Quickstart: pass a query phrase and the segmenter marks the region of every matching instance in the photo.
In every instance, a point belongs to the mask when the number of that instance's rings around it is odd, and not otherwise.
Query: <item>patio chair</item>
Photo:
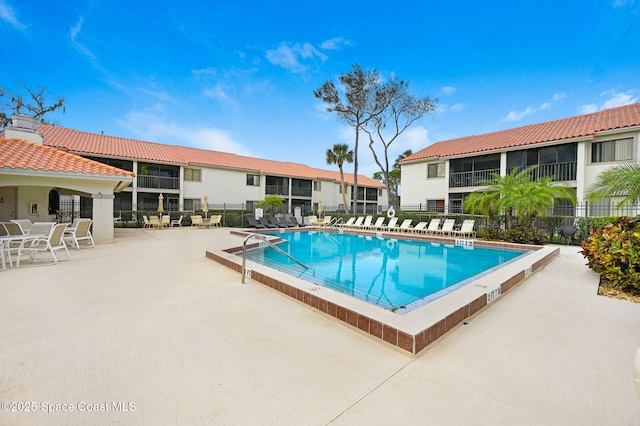
[[[456,236],[468,236],[472,238],[475,237],[476,234],[474,230],[475,220],[470,219],[464,220],[462,225],[460,229],[458,230],[452,230],[449,235]]]
[[[446,235],[450,235],[454,228],[455,223],[455,219],[445,219],[444,224],[443,222],[442,228],[434,232],[434,235],[440,235],[444,236]]]
[[[92,222],[92,219],[81,219],[75,223],[75,226],[68,227],[65,230],[63,239],[78,251],[80,248],[80,242],[85,242],[84,246],[91,247],[95,246],[90,230]]]
[[[28,234],[32,225],[32,221],[29,219],[14,219],[10,222],[16,223],[20,225],[25,234]]]
[[[178,220],[171,220],[171,227],[175,226],[182,227],[183,214],[182,216],[181,214]]]
[[[151,226],[150,222],[147,216],[145,215],[143,215],[143,219],[144,223],[143,225],[143,229],[146,228],[150,228]]]
[[[277,219],[280,227],[291,227],[296,226],[287,221],[287,219],[283,216],[282,216]]]
[[[270,219],[270,223],[274,226],[271,227],[276,228],[286,228],[289,227],[285,224],[280,223],[279,219],[275,216]]]
[[[161,226],[164,227],[169,227],[171,226],[170,222],[170,215],[163,215],[161,221]]]
[[[308,216],[308,219],[309,225],[313,226],[317,226],[318,224],[318,217],[314,215],[310,216]]]
[[[318,226],[326,226],[331,222],[332,216],[324,216],[323,220],[318,222]]]
[[[45,235],[45,236],[50,234],[51,230],[56,224],[56,222],[35,222],[31,227],[29,232],[26,232],[26,234],[33,235]]]
[[[21,244],[18,253],[17,264],[18,268],[20,265],[21,255],[27,254],[33,263],[38,263],[38,253],[51,252],[53,262],[48,259],[49,264],[54,264],[58,262],[58,258],[56,255],[56,251],[63,250],[67,253],[67,261],[71,257],[69,252],[63,239],[63,236],[66,225],[64,224],[56,224],[51,230],[51,232],[45,237],[27,241]]]
[[[355,221],[350,227],[351,228],[357,228],[361,227],[363,223],[365,218],[363,216],[359,216]]]
[[[222,215],[214,215],[215,216],[212,216],[209,224],[210,228],[212,226],[221,227]]]
[[[430,221],[428,226],[424,231],[425,234],[435,234],[439,229],[441,221],[439,218],[435,218]]]
[[[157,216],[154,215],[149,217],[150,227],[151,228],[161,229],[162,225],[158,216]]]
[[[398,226],[398,231],[403,232],[408,232],[412,229],[411,226],[412,220],[410,219],[405,219],[400,226],[399,228]]]
[[[258,223],[254,217],[251,216],[247,218],[250,227],[252,227],[258,229],[262,229],[266,228],[266,226],[260,223]]]
[[[191,218],[191,226],[194,227],[204,228],[205,225],[201,215],[192,215]]]
[[[303,223],[299,222],[295,216],[292,216],[290,219],[290,223],[298,227],[306,227],[307,225]]]
[[[380,229],[383,225],[385,218],[386,217],[382,216],[377,218],[375,223],[369,227],[369,229],[376,230]]]

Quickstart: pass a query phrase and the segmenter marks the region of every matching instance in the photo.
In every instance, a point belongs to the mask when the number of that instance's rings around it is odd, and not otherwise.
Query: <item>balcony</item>
[[[292,187],[291,189],[292,195],[291,193],[292,196],[311,197],[312,195],[312,190],[313,189],[309,188]]]
[[[271,185],[266,185],[265,188],[265,194],[268,195],[289,195],[289,189],[287,186]]]
[[[179,178],[169,177],[165,177],[149,175],[137,175],[137,187],[141,188],[164,189],[180,189],[180,182]]]
[[[466,172],[450,173],[449,188],[455,188],[481,186],[483,185],[485,181],[493,181],[493,174],[500,174],[500,169],[489,169],[487,170],[483,170]]]
[[[551,178],[555,181],[572,181],[576,180],[577,170],[577,162],[567,162],[563,163],[558,163],[541,165],[530,171],[530,179],[535,182],[541,178]],[[506,173],[511,173],[512,169],[508,169]]]

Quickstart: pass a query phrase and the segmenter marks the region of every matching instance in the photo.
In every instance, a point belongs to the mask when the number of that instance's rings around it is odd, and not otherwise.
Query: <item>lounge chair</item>
[[[258,229],[262,229],[266,228],[266,226],[262,224],[257,222],[255,218],[252,216],[251,216],[247,218],[250,227],[252,227]]]
[[[450,235],[454,228],[455,223],[455,219],[445,219],[444,224],[443,222],[442,228],[434,232],[434,235],[440,235],[444,236],[446,235]]]
[[[289,227],[285,224],[281,224],[278,217],[277,219],[275,216],[270,219],[270,223],[272,224],[274,228],[286,228]]]
[[[314,215],[310,216],[308,216],[308,219],[309,225],[313,226],[317,226],[319,222],[318,221],[318,217]]]
[[[259,219],[260,223],[266,227],[267,228],[277,228],[278,226],[271,223],[264,217],[260,217]]]
[[[332,216],[324,216],[323,220],[318,222],[318,226],[326,226],[331,222]]]
[[[454,230],[450,231],[450,235],[455,236],[467,236],[472,238],[475,237],[474,224],[475,226],[475,220],[467,219],[468,220],[464,220],[462,225],[460,229],[458,230]]]
[[[428,224],[428,222],[419,222],[417,225],[409,230],[413,233],[424,233]]]
[[[339,226],[344,228],[348,228],[352,226],[356,219],[355,217],[351,217],[345,222],[339,225]]]
[[[182,227],[182,225],[183,215],[181,215],[178,220],[171,220],[171,227],[175,226]]]
[[[366,216],[362,224],[361,225],[356,227],[356,228],[363,229],[368,229],[371,227],[373,218],[372,216]]]
[[[386,217],[382,216],[377,218],[375,223],[369,227],[369,229],[376,230],[380,229],[383,225],[385,218]]]
[[[351,226],[350,224],[350,228],[360,228],[362,225],[365,218],[363,216],[359,216]]]
[[[39,238],[23,242],[20,247],[18,253],[17,266],[20,267],[20,256],[23,254],[27,254],[33,263],[38,262],[37,257],[38,253],[43,253],[50,252],[52,256],[53,261],[51,264],[57,263],[58,259],[55,252],[59,250],[64,250],[68,256],[66,260],[70,259],[70,254],[63,239],[63,235],[67,224],[56,224],[45,238]]]
[[[70,243],[72,247],[76,248],[76,250],[80,250],[80,242],[87,242],[86,246],[94,247],[94,241],[91,234],[90,229],[92,223],[92,219],[82,219],[77,222],[75,222],[75,226],[67,227],[65,230],[63,238],[66,242]]]
[[[289,218],[291,224],[292,224],[295,226],[302,227],[306,227],[307,225],[303,223],[299,222],[295,216],[291,216],[290,220]]]
[[[296,226],[294,225],[293,225],[289,222],[287,220],[284,216],[280,216],[282,217],[277,218],[279,227],[286,228]]]
[[[403,232],[408,232],[412,229],[411,226],[412,221],[411,219],[408,219],[404,220],[398,229],[398,231]]]
[[[397,229],[397,225],[398,217],[392,217],[387,224],[380,227],[381,230],[383,230],[387,231]]]
[[[440,226],[440,224],[441,220],[438,218],[434,218],[429,222],[429,226],[424,231],[424,233],[429,234],[433,234],[437,232]]]

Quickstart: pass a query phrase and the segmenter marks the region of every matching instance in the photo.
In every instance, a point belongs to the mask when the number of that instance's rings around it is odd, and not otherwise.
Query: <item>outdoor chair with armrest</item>
[[[182,227],[183,214],[182,216],[181,214],[178,220],[171,220],[171,227],[175,226]]]
[[[408,232],[412,229],[411,226],[412,220],[410,219],[405,219],[402,223],[398,229],[398,231],[403,232]]]
[[[63,234],[67,224],[56,224],[51,230],[49,234],[45,237],[24,241],[21,245],[18,252],[17,266],[20,267],[21,256],[26,253],[34,264],[38,262],[38,253],[43,253],[50,252],[52,256],[53,264],[57,263],[58,259],[55,252],[59,250],[64,250],[68,256],[66,260],[70,259],[70,254],[63,239]]]
[[[32,225],[32,221],[29,219],[12,219],[11,222],[19,224],[24,232],[24,233],[28,234]]]
[[[429,234],[435,234],[439,229],[441,220],[438,218],[433,218],[429,223],[428,227],[424,230],[424,233]]]
[[[375,223],[368,228],[374,230],[379,230],[383,225],[385,218],[386,217],[382,216],[377,218]]]
[[[451,233],[454,229],[455,221],[455,219],[445,219],[444,224],[443,222],[442,228],[434,232],[434,235],[440,235],[444,236],[447,235],[451,235]]]
[[[464,220],[462,225],[460,229],[458,230],[453,230],[449,233],[453,236],[462,236],[475,237],[475,233],[476,234],[474,230],[475,220],[469,219],[465,220]]]
[[[81,249],[80,248],[80,242],[86,242],[85,246],[90,247],[94,247],[95,245],[90,231],[92,220],[90,219],[80,219],[75,225],[67,228],[64,233],[64,240],[77,250]]]

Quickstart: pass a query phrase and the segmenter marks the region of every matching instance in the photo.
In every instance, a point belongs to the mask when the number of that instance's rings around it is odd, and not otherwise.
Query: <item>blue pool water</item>
[[[265,247],[247,252],[247,259],[251,260],[382,307],[400,312],[404,312],[428,302],[468,283],[482,274],[525,254],[526,251],[507,250],[481,247],[468,247],[422,241],[395,239],[320,231],[296,231],[292,232],[271,234],[286,240],[277,246],[312,269],[305,269],[271,247]]]

